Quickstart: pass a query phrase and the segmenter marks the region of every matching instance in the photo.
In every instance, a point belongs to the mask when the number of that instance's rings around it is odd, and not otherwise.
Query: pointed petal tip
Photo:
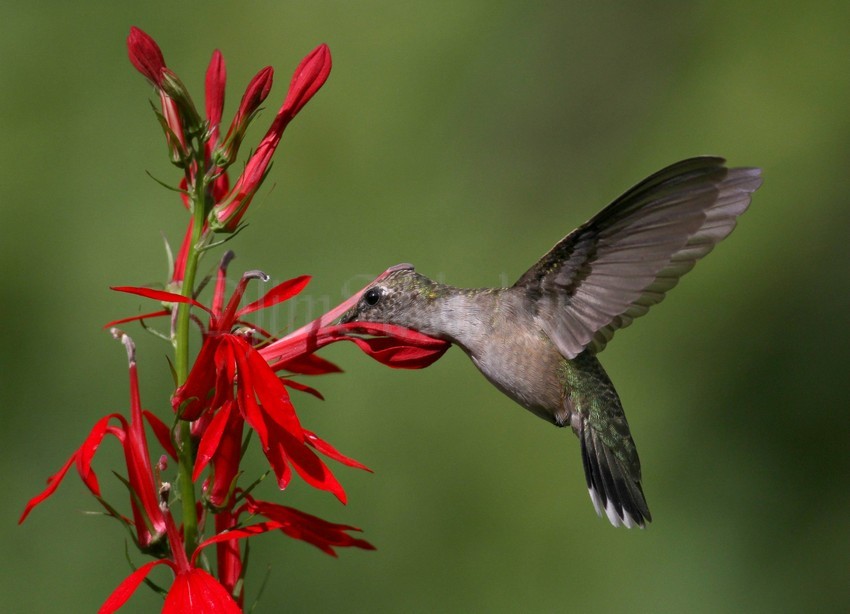
[[[327,70],[330,70],[330,66],[332,59],[329,46],[325,43],[320,43],[307,57],[316,61],[322,65],[326,65]]]

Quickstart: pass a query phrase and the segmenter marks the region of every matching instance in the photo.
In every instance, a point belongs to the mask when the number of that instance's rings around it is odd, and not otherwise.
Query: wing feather
[[[532,297],[539,323],[566,358],[573,358],[586,348],[594,352],[601,351],[617,330],[626,326],[663,299],[667,291],[720,241],[734,229],[737,219],[749,206],[751,195],[761,184],[760,170],[753,168],[726,168],[724,159],[717,157],[698,157],[676,163],[642,181],[557,244],[517,281],[514,287],[520,287]]]

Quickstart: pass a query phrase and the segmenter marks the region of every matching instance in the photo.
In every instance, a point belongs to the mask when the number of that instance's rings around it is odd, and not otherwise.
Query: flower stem
[[[178,460],[178,487],[182,503],[183,541],[187,553],[191,554],[197,544],[198,523],[196,508],[196,495],[192,478],[194,459],[190,422],[181,420],[179,425]],[[199,260],[205,217],[205,182],[198,179],[192,193],[193,233],[192,240],[188,251],[181,292],[183,296],[192,297]],[[178,387],[187,381],[189,371],[190,304],[179,304],[175,335],[175,367]],[[202,173],[196,176],[203,177]]]

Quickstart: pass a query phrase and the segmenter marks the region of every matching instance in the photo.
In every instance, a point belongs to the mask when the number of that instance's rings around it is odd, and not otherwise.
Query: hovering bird
[[[643,180],[556,244],[510,288],[463,289],[435,282],[405,264],[363,292],[356,305],[343,315],[340,322],[382,322],[403,326],[458,345],[494,386],[535,415],[559,427],[570,427],[579,439],[588,489],[598,516],[604,511],[613,526],[642,527],[652,519],[641,485],[641,466],[621,402],[597,357],[617,330],[625,327],[662,299],[694,265],[735,228],[737,218],[749,207],[752,193],[762,184],[759,168],[727,168],[722,157],[696,157],[675,163]]]

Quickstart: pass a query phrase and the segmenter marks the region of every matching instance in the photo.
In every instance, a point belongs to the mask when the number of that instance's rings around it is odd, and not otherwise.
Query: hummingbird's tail
[[[644,528],[646,523],[652,520],[639,478],[634,480],[625,464],[603,440],[597,432],[584,421],[579,433],[583,463],[589,494],[597,513],[601,518],[603,510],[613,526],[637,527]]]
[[[582,459],[589,493],[597,513],[601,517],[603,510],[613,526],[644,527],[651,517],[642,488],[640,462],[620,400],[611,382],[595,355],[585,351],[574,359],[565,361],[564,375],[572,425],[581,442]]]

